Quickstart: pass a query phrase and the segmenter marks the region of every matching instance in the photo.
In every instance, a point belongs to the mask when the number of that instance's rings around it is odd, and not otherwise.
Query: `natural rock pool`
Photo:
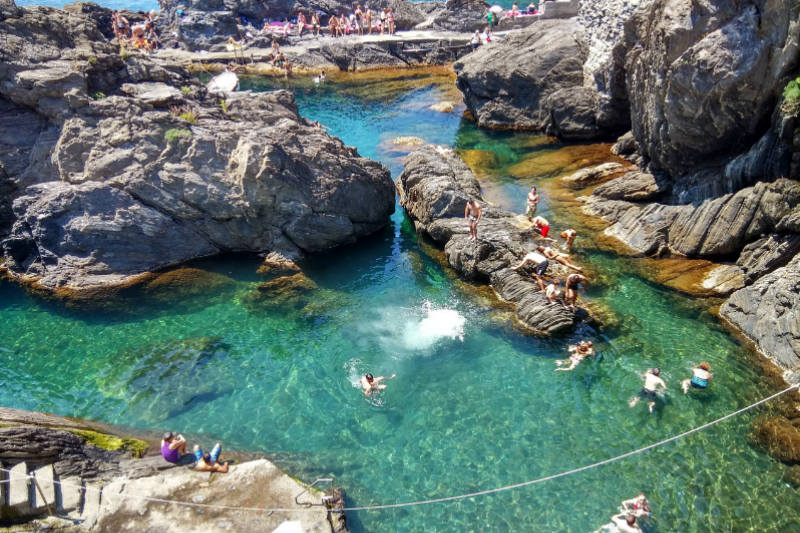
[[[530,480],[617,455],[686,430],[740,408],[775,391],[757,371],[752,354],[725,331],[704,304],[650,284],[634,274],[628,263],[594,249],[587,228],[578,236],[577,253],[594,275],[587,299],[610,310],[615,323],[596,329],[586,327],[565,338],[538,339],[513,330],[508,315],[495,309],[482,290],[460,282],[436,260],[436,251],[419,239],[399,206],[388,228],[371,238],[308,261],[303,270],[318,287],[273,308],[252,297],[259,282],[257,258],[235,256],[201,262],[101,309],[79,309],[38,299],[7,283],[0,285],[0,405],[73,415],[144,428],[173,429],[223,440],[225,446],[269,452],[286,471],[307,481],[332,474],[347,491],[350,506],[382,504],[448,496]],[[626,460],[547,483],[469,500],[403,509],[350,513],[353,531],[589,531],[607,522],[620,501],[644,490],[654,509],[651,531],[800,531],[798,492],[782,481],[784,467],[748,444],[748,424],[759,413],[749,413],[688,438]],[[392,140],[408,135],[455,147],[474,168],[491,202],[521,212],[528,187],[542,184],[541,210],[559,230],[565,206],[546,192],[553,177],[596,161],[603,148],[559,145],[546,138],[524,134],[490,134],[461,119],[459,106],[451,115],[428,109],[431,104],[452,98],[447,75],[391,79],[370,73],[320,85],[305,81],[292,81],[302,115],[322,123],[363,155],[383,161],[398,176],[407,147]],[[659,365],[670,391],[652,416],[642,404],[631,410],[626,402],[641,388],[640,371]],[[600,356],[570,372],[554,372],[554,360],[566,357],[566,345],[581,338],[593,338]],[[715,378],[707,394],[683,396],[678,385],[702,359],[711,363]],[[356,386],[360,373],[398,374],[379,399],[368,401]],[[274,84],[255,80],[248,87],[271,88]]]

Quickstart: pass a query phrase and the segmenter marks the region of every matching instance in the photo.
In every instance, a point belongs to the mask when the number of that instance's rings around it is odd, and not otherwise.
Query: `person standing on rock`
[[[364,23],[362,5],[358,4],[355,11],[356,23],[356,30],[359,35],[363,35],[363,25]]]
[[[384,9],[380,11],[380,34],[382,35],[384,34],[384,30],[388,29],[386,22],[387,16],[387,10],[385,7]]]
[[[364,12],[364,23],[368,34],[371,35],[373,29],[372,26],[372,12],[370,8],[368,7],[367,6]]]
[[[470,241],[477,241],[477,226],[482,216],[482,209],[475,199],[470,199],[465,206],[465,219],[469,220],[470,237]]]
[[[635,406],[641,399],[646,399],[648,402],[648,411],[652,414],[654,409],[656,396],[659,388],[660,388],[665,392],[667,387],[665,383],[660,377],[660,368],[651,368],[645,373],[643,387],[637,396],[633,397],[629,403],[630,408]]]
[[[564,301],[573,310],[575,310],[579,287],[585,294],[585,286],[588,282],[587,278],[580,274],[575,273],[568,275],[565,281],[565,296]]]
[[[539,200],[539,196],[535,186],[532,187],[527,196],[526,203],[527,204],[526,215],[529,219],[530,222],[533,222],[533,218],[536,212]]]
[[[521,262],[512,268],[516,271],[530,263],[534,264],[534,271],[533,275],[542,291],[546,290],[541,276],[543,276],[549,264],[548,259],[539,253],[535,251],[526,254]]]
[[[470,41],[470,44],[473,51],[475,51],[481,44],[481,38],[479,32],[480,31],[476,29]]]

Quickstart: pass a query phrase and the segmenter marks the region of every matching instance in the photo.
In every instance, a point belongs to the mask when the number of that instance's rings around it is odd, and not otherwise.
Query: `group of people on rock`
[[[341,13],[337,16],[331,15],[326,24],[331,37],[341,37],[353,34],[362,35],[375,33],[394,35],[396,31],[395,14],[391,6],[373,12],[369,7],[364,8],[359,3],[350,14]],[[306,30],[312,35],[319,36],[323,33],[324,27],[318,14],[315,10],[308,15],[303,11],[299,11],[295,20],[285,19],[280,27],[283,35],[287,37],[295,32],[300,38]],[[261,32],[275,32],[275,24],[265,20]]]
[[[199,471],[206,472],[212,472],[227,473],[229,469],[229,462],[220,463],[219,459],[222,449],[220,443],[216,443],[210,453],[205,453],[199,445],[195,445],[191,454],[186,452],[187,441],[183,435],[169,431],[164,433],[161,442],[161,454],[163,459],[168,462],[174,464],[187,464],[187,462],[194,462],[194,468]]]
[[[111,18],[113,32],[115,37],[121,45],[128,45],[135,49],[151,51],[159,47],[158,37],[155,30],[155,22],[156,14],[154,9],[147,13],[140,13],[143,17],[143,19],[132,24],[121,12],[117,11],[113,12]]]

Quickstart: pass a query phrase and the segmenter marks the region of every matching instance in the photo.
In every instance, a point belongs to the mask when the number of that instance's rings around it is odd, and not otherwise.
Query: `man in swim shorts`
[[[216,443],[210,454],[204,454],[203,450],[197,445],[194,446],[194,455],[196,460],[195,469],[199,471],[208,472],[212,472],[227,473],[229,469],[229,463],[220,464],[218,461],[221,451],[221,447],[220,443]]]
[[[546,290],[541,276],[543,276],[548,266],[549,262],[547,258],[535,251],[533,251],[525,255],[522,261],[517,266],[511,267],[515,270],[518,270],[530,264],[534,264],[534,271],[533,275],[542,291]]]
[[[565,296],[564,301],[574,310],[576,306],[579,286],[585,294],[585,286],[588,282],[587,278],[580,274],[574,273],[569,275],[568,275],[565,281]]]
[[[465,206],[465,219],[468,219],[470,232],[470,241],[474,241],[477,240],[477,226],[482,216],[482,209],[475,199],[470,199]]]
[[[397,374],[393,374],[388,378],[384,376],[374,377],[370,372],[360,378],[360,383],[365,396],[369,396],[375,392],[386,388],[386,385],[381,382],[395,378]]]
[[[644,382],[642,390],[629,402],[629,406],[633,407],[638,403],[640,399],[647,399],[649,412],[652,413],[655,405],[656,394],[659,388],[666,392],[666,383],[659,377],[660,373],[660,368],[653,368],[648,370],[644,376]]]

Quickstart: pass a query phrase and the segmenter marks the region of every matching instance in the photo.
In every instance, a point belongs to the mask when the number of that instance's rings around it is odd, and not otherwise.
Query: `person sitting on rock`
[[[521,262],[512,268],[515,270],[522,268],[528,264],[534,264],[534,271],[533,275],[542,291],[546,290],[541,276],[543,276],[549,264],[548,259],[536,251],[526,254]]]
[[[578,293],[579,288],[585,295],[585,285],[588,284],[588,279],[580,274],[575,273],[568,275],[565,281],[565,293],[564,302],[573,310],[575,310]]]
[[[204,472],[210,472],[227,473],[229,469],[229,461],[221,465],[218,461],[221,451],[221,447],[220,443],[216,443],[210,454],[205,454],[201,448],[197,445],[194,446],[194,456],[196,460],[195,467],[196,470]]]
[[[360,378],[360,384],[365,396],[369,396],[378,391],[386,389],[386,385],[381,382],[395,378],[397,374],[392,374],[390,377],[380,376],[376,378],[370,372]]]
[[[186,441],[182,434],[175,435],[173,432],[169,432],[164,433],[161,442],[161,454],[165,461],[175,464],[178,464],[181,460],[181,458],[187,454],[186,449]]]
[[[304,30],[307,21],[305,15],[301,10],[298,14],[297,18],[298,32],[298,37],[301,37]]]
[[[288,38],[288,37],[292,30],[292,22],[287,19],[284,20],[283,31],[283,36]]]
[[[511,15],[512,17],[517,16],[521,13],[520,12],[519,6],[517,1],[515,0],[512,5],[511,11]]]
[[[577,345],[571,345],[567,348],[570,353],[569,359],[556,361],[557,366],[556,371],[571,371],[587,357],[594,355],[593,345],[592,341],[582,341]],[[561,366],[566,364],[569,363],[569,366]]]
[[[545,289],[545,295],[548,299],[549,303],[554,304],[558,302],[558,298],[561,296],[561,292],[554,283],[549,283]]]
[[[713,379],[713,374],[710,373],[710,364],[706,362],[702,362],[698,365],[692,367],[693,374],[692,377],[681,382],[682,389],[684,394],[687,394],[690,387],[700,389],[706,389],[708,386],[708,380]]]
[[[543,254],[546,258],[555,260],[564,265],[568,267],[578,271],[582,271],[582,268],[572,263],[569,258],[570,257],[568,254],[562,253],[556,251],[550,247],[546,247],[539,245],[536,249]]]
[[[536,14],[538,11],[538,0],[532,0],[530,4],[528,5],[527,9],[527,13],[530,14]]]
[[[533,225],[532,230],[539,234],[544,238],[547,238],[550,229],[550,225],[548,221],[544,217],[540,216],[535,216],[531,221]]]
[[[319,15],[314,11],[311,16],[310,25],[311,23],[311,31],[317,38],[319,35],[321,26],[320,21]]]
[[[560,237],[565,240],[563,248],[567,250],[571,249],[573,243],[577,234],[575,230],[571,229],[567,229],[560,233]]]
[[[349,29],[346,17],[344,13],[341,13],[338,22],[338,27],[339,35],[343,37],[349,34]]]
[[[479,32],[480,31],[476,29],[470,41],[470,45],[473,51],[474,51],[482,44],[481,39]]]
[[[127,40],[128,36],[128,30],[130,26],[128,19],[124,17],[120,12],[116,12],[116,18],[115,33],[119,41],[123,41]]]
[[[477,241],[477,226],[482,216],[482,209],[475,199],[469,199],[465,207],[465,219],[468,219],[469,223],[470,237],[470,241]]]
[[[331,37],[335,37],[338,36],[339,32],[338,27],[338,18],[334,15],[332,15],[329,20],[329,28]]]

